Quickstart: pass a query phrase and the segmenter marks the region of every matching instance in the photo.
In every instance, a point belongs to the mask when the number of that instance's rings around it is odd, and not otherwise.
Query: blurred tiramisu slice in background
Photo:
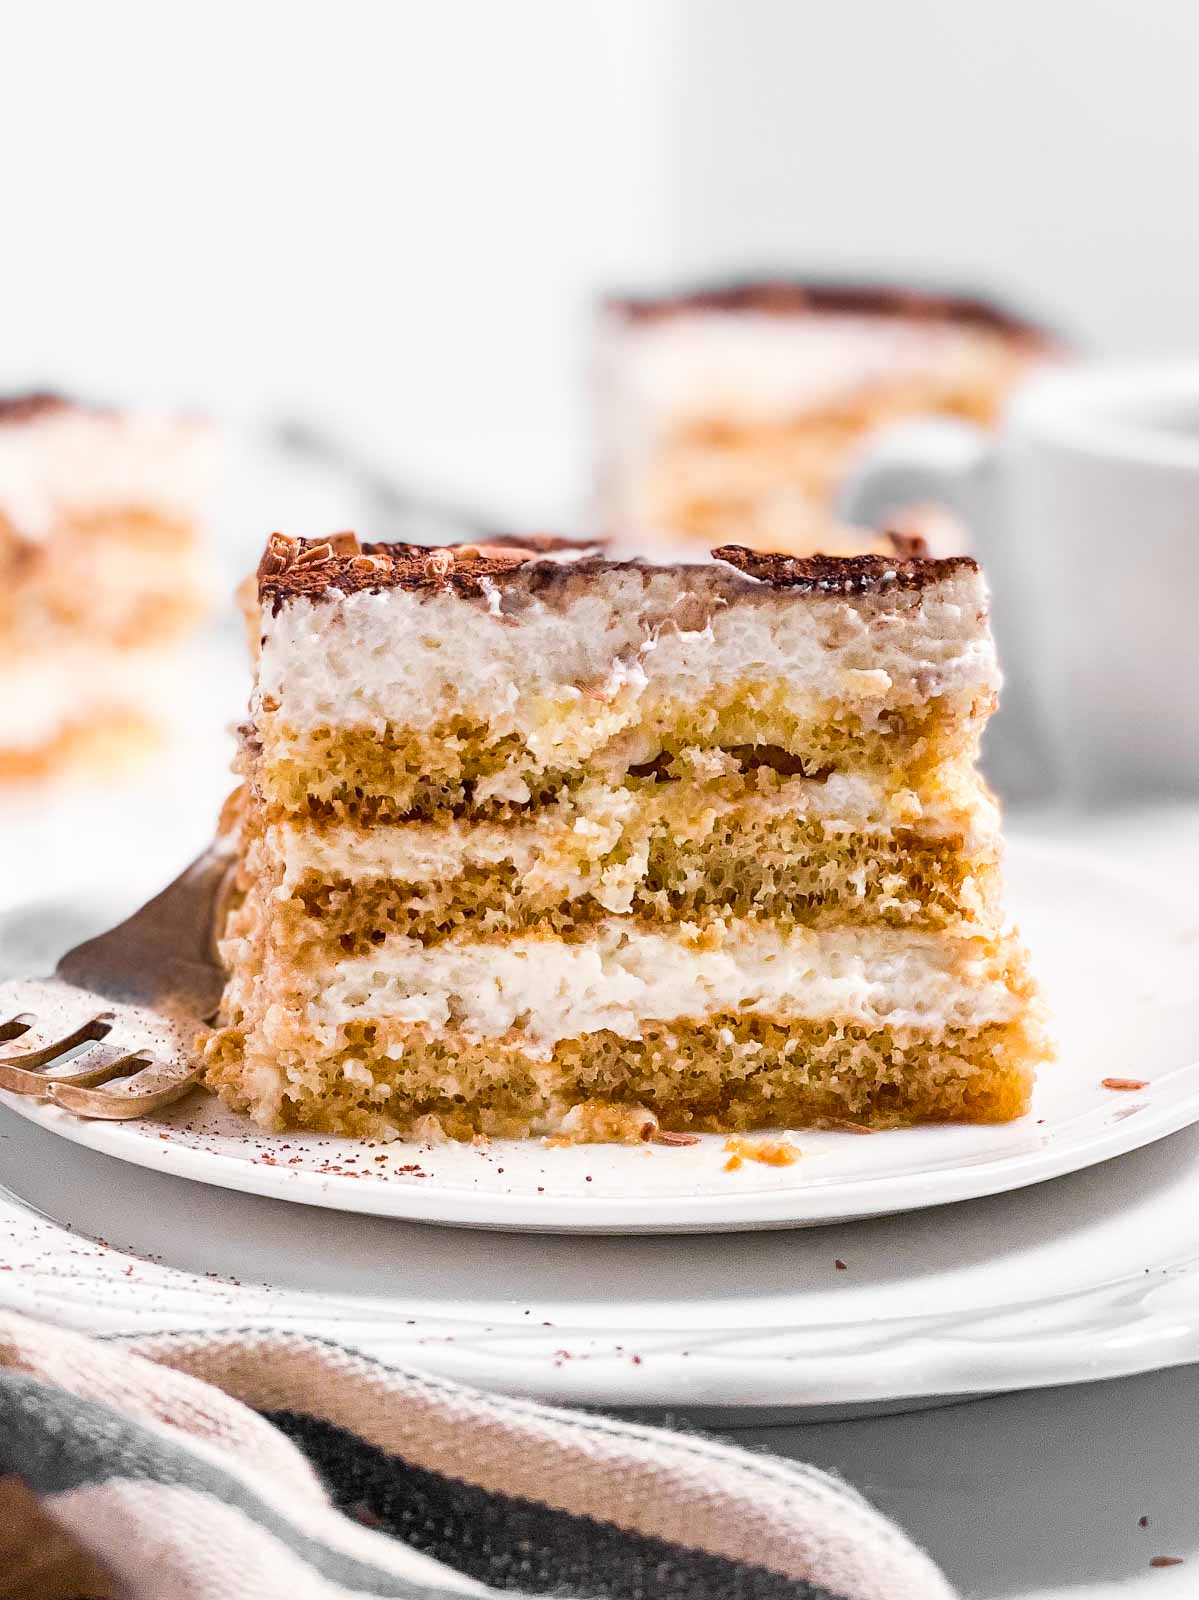
[[[947,416],[992,426],[1016,387],[1042,364],[1064,359],[1065,349],[1049,332],[985,300],[887,287],[775,280],[746,282],[656,298],[613,298],[604,305],[600,334],[598,439],[602,524],[640,538],[710,543],[731,540],[766,550],[851,554],[877,550],[879,535],[838,525],[833,508],[841,482],[870,435],[890,424],[927,416]],[[901,532],[927,537],[935,553],[949,553],[960,532],[932,508],[911,508]]]
[[[156,741],[169,706],[174,652],[207,607],[209,587],[201,524],[215,480],[218,448],[212,428],[197,419],[109,410],[41,393],[0,400],[0,785],[42,778],[83,763],[91,770],[121,767]]]

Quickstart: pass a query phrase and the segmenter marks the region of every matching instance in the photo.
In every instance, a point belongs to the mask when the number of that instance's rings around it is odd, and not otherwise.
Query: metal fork
[[[232,877],[233,855],[220,843],[204,853],[171,884],[126,921],[66,953],[49,978],[13,980],[0,985],[0,1089],[49,1100],[77,1115],[122,1121],[147,1115],[180,1099],[198,1082],[202,1071],[193,1041],[215,1012],[225,978],[215,953],[214,934]]]

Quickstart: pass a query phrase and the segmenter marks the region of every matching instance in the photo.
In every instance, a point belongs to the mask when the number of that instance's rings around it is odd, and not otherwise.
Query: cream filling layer
[[[150,414],[112,412],[67,406],[34,416],[30,421],[0,425],[0,512],[24,539],[43,539],[63,514],[127,508],[153,508],[191,519],[199,518],[213,490],[218,467],[219,448],[215,429],[200,421]]]
[[[429,948],[413,940],[393,940],[379,953],[338,962],[328,971],[307,1008],[307,1022],[332,1046],[342,1025],[386,1018],[439,1032],[447,1029],[477,1041],[516,1035],[530,1051],[547,1056],[558,1041],[604,1030],[635,1039],[643,1023],[696,1019],[736,1011],[793,1019],[937,1031],[1013,1020],[1025,1004],[1005,980],[1002,961],[991,941],[874,929],[786,930],[742,921],[695,939],[684,926],[664,931],[634,930],[615,920],[600,925],[592,938],[578,944],[524,937],[495,942],[450,941]]]
[[[518,589],[492,593],[490,605],[447,594],[398,590],[292,598],[274,615],[264,607],[255,718],[264,737],[276,726],[301,732],[322,727],[427,729],[459,716],[523,738],[535,755],[548,757],[565,744],[576,757],[653,722],[655,708],[701,708],[748,685],[766,686],[773,708],[806,719],[832,705],[875,726],[892,707],[919,707],[935,696],[962,714],[997,691],[1000,681],[986,618],[987,593],[979,573],[963,568],[917,592],[891,586],[866,596],[829,592],[801,597],[746,577],[721,562],[705,566],[619,570],[598,574],[552,604]]]
[[[171,548],[139,548],[137,544],[119,538],[97,538],[75,544],[64,560],[70,576],[70,588],[40,581],[37,575],[18,587],[20,611],[11,639],[0,638],[5,647],[19,650],[51,648],[50,635],[57,630],[72,630],[64,635],[69,646],[83,633],[102,649],[106,640],[131,634],[135,626],[161,627],[164,610],[169,628],[177,631],[181,614],[200,612],[212,602],[214,585],[210,558],[195,534],[184,534]]]
[[[955,322],[841,313],[786,315],[748,311],[708,310],[631,324],[615,316],[607,322],[606,373],[630,416],[643,427],[662,427],[689,417],[728,416],[745,419],[800,415],[843,402],[874,388],[924,381],[931,385],[998,384],[1009,378],[1018,357],[1013,342],[1000,333]]]
[[[667,830],[676,844],[703,840],[732,813],[743,823],[762,824],[789,819],[820,823],[829,835],[889,835],[897,829],[917,829],[924,839],[957,838],[968,856],[994,858],[999,850],[998,808],[975,774],[962,771],[960,784],[923,800],[912,791],[889,792],[884,785],[864,775],[834,774],[822,783],[798,777],[781,781],[776,788],[734,800],[688,787],[675,795],[642,794],[593,782],[524,820],[499,822],[454,819],[433,823],[408,823],[364,829],[345,824],[318,828],[292,821],[272,824],[265,830],[260,858],[266,866],[281,868],[283,889],[290,892],[305,875],[354,882],[387,879],[410,884],[438,883],[457,878],[470,869],[511,864],[531,889],[553,884],[571,897],[590,892],[612,913],[626,912],[647,865],[645,853],[652,833]],[[711,751],[711,766],[729,760]]]
[[[108,714],[136,714],[168,726],[176,719],[181,698],[185,698],[189,682],[180,652],[165,648],[118,651],[64,642],[52,651],[27,651],[0,662],[4,686],[0,698],[0,748],[12,751],[34,751],[52,742],[67,728],[87,723],[89,719]]]

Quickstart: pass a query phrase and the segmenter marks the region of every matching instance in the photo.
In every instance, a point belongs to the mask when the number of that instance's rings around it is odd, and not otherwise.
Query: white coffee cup
[[[985,758],[996,787],[1013,799],[1056,794],[1087,802],[1199,791],[1199,368],[1189,365],[1077,369],[1036,380],[1018,396],[997,436],[949,420],[918,422],[882,434],[867,449],[845,487],[840,510],[849,520],[878,526],[899,508],[927,500],[949,506],[965,523],[992,587],[994,627],[1007,682]]]

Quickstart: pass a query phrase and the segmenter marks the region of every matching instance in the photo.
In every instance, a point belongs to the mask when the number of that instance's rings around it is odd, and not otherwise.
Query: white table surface
[[[1199,1369],[1189,1367],[1122,1380],[1016,1394],[903,1415],[740,1431],[728,1437],[815,1464],[842,1475],[929,1551],[965,1596],[983,1600],[1164,1600],[1199,1595]],[[1183,893],[1199,880],[1199,806],[1179,804],[1088,817],[1048,814],[1014,819],[1014,827],[1053,833],[1102,853],[1113,866],[1156,873],[1160,889]],[[1150,1568],[1154,1556],[1182,1557],[1181,1567]]]
[[[847,1422],[756,1429],[728,1435],[737,1441],[807,1461],[843,1476],[930,1552],[963,1595],[984,1600],[1166,1600],[1199,1594],[1199,1374],[1193,1367],[1129,1379],[1004,1396],[923,1412]],[[1182,1556],[1183,1566],[1151,1569],[1152,1556]]]

